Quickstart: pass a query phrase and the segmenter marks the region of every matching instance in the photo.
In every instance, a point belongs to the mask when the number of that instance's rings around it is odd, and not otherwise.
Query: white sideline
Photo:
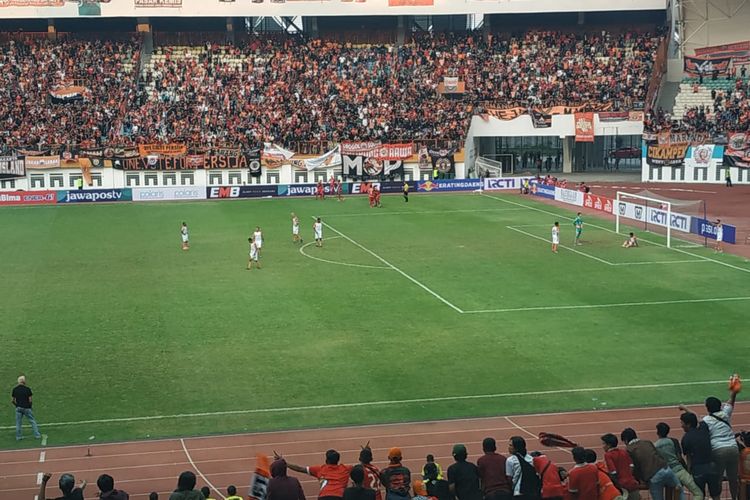
[[[327,223],[322,224],[327,227],[348,241],[374,257],[418,286],[454,310],[459,313],[463,313],[463,310],[459,308],[417,280],[369,249],[354,240]]]
[[[643,241],[694,257],[711,262],[743,272],[750,273],[750,268],[744,268],[684,250],[680,248],[672,247],[667,247],[664,244],[648,240],[644,238],[639,238]],[[493,199],[509,204],[527,208],[527,209],[566,219],[567,220],[573,220],[573,218],[557,213],[534,207],[482,193],[481,196],[487,197]],[[588,222],[587,225],[610,232],[610,233],[617,234],[614,230],[601,226],[596,225]]]
[[[227,497],[221,493],[219,489],[215,487],[196,465],[187,449],[184,439],[181,438],[180,441],[184,452],[188,460],[193,468],[212,490],[218,494],[223,500],[226,500]]]
[[[565,305],[549,306],[535,306],[499,309],[473,310],[464,311],[464,314],[506,313],[511,312],[545,311],[554,310],[589,309],[627,307],[665,305],[716,302],[745,301],[750,300],[750,295],[743,297],[706,298],[700,299],[685,299],[654,301],[614,303],[596,304]]]
[[[244,410],[229,410],[225,411],[129,417],[75,421],[46,423],[44,427],[60,427],[82,425],[118,423],[171,419],[191,418],[269,413],[284,413],[301,411],[401,405],[406,404],[419,404],[435,402],[443,402],[480,399],[494,399],[514,397],[537,396],[605,391],[633,390],[717,384],[727,382],[723,379],[719,380],[681,382],[652,384],[564,389],[471,395],[422,398],[394,400],[371,401],[290,407],[248,409]],[[1,426],[0,430],[15,430],[15,426]]]
[[[523,209],[519,208],[497,208],[495,209],[469,209],[447,210],[419,211],[381,212],[383,211],[374,212],[339,214],[324,214],[320,215],[321,218],[334,217],[359,217],[364,216],[369,217],[376,216],[399,215],[448,214],[460,213],[491,212],[500,212],[519,211]]]
[[[558,245],[558,246],[583,256],[611,266],[615,264],[600,258],[561,244]],[[505,226],[507,228],[530,237],[546,242],[551,244],[551,241],[544,238],[525,231],[521,230],[514,226]]]

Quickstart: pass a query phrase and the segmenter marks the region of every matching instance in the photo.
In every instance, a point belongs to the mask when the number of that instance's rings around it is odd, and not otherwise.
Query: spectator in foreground
[[[465,445],[461,444],[455,444],[452,451],[455,463],[448,467],[447,475],[449,484],[449,491],[459,500],[482,500],[479,477],[479,472],[476,465],[467,461],[468,454]]]
[[[287,462],[283,459],[278,459],[273,462],[270,467],[271,478],[267,488],[266,500],[305,500],[305,496],[301,485],[298,479],[287,475]]]
[[[69,474],[61,474],[59,481],[59,487],[64,496],[53,499],[55,500],[84,500],[83,492],[87,485],[87,481],[83,480],[79,487],[75,487],[75,479],[73,475]],[[46,496],[46,485],[52,475],[51,473],[43,473],[42,480],[38,496],[40,500],[54,500]]]
[[[511,493],[510,482],[506,473],[506,457],[496,452],[496,441],[493,437],[488,437],[483,440],[482,446],[484,455],[478,459],[477,464],[482,487],[484,500],[509,500]]]
[[[638,439],[635,431],[631,428],[625,428],[621,434],[621,439],[627,446],[627,450],[633,461],[633,469],[635,478],[647,483],[653,500],[664,500],[664,487],[671,487],[676,488],[680,486],[679,481],[665,461],[657,452],[652,442]]]
[[[526,500],[540,498],[541,492],[541,482],[533,467],[533,458],[528,454],[525,440],[519,436],[510,437],[508,449],[509,456],[506,461],[506,474],[512,481],[512,489],[514,497],[522,497]]]
[[[707,426],[702,421],[699,427],[697,416],[691,412],[683,412],[680,417],[682,429],[685,433],[681,442],[682,451],[687,459],[688,470],[692,476],[695,483],[705,498],[706,492],[706,486],[708,486],[708,492],[713,500],[719,500],[722,489],[721,480],[712,461],[710,437]]]
[[[203,486],[200,490],[202,495],[205,497],[205,500],[216,500],[212,498],[210,496],[210,488],[207,486]]]
[[[531,453],[534,467],[542,482],[542,499],[547,500],[562,500],[565,495],[565,489],[561,481],[557,466],[545,455],[540,452],[536,451]]]
[[[380,470],[371,463],[373,459],[372,451],[369,446],[365,446],[360,452],[359,461],[364,470],[365,477],[364,486],[375,491],[375,500],[382,500],[382,495],[380,487]]]
[[[149,500],[159,500],[159,496],[157,492],[151,492],[149,495]]]
[[[361,464],[352,468],[350,475],[353,485],[345,489],[343,497],[343,500],[375,500],[375,491],[364,486],[365,475],[365,471]]]
[[[412,483],[412,487],[414,495],[411,500],[431,500],[427,492],[424,482],[420,480],[414,480]]]
[[[677,477],[682,485],[686,487],[691,493],[694,500],[703,500],[704,495],[702,489],[698,488],[693,478],[687,470],[687,466],[682,457],[682,450],[680,444],[676,439],[668,437],[670,430],[670,426],[664,422],[659,422],[656,427],[658,439],[654,444],[660,456],[666,460],[668,465]]]
[[[352,467],[345,465],[339,463],[340,459],[340,455],[336,450],[330,449],[326,451],[325,462],[323,465],[306,467],[297,465],[291,463],[287,463],[288,468],[294,471],[310,475],[321,481],[321,488],[319,492],[318,498],[333,497],[338,498],[342,498],[349,481],[349,477]],[[283,457],[274,455],[277,460]]]
[[[605,452],[605,462],[609,475],[615,486],[619,488],[623,493],[627,492],[627,496],[628,500],[639,500],[640,496],[639,484],[633,475],[633,462],[628,452],[618,447],[618,438],[613,434],[609,433],[601,436],[602,446]]]
[[[409,498],[409,492],[411,485],[411,473],[409,469],[402,465],[402,453],[400,449],[394,447],[389,450],[388,454],[389,464],[381,472],[381,480],[386,492],[386,500],[403,500]]]
[[[444,479],[443,471],[441,466],[439,463],[435,462],[434,457],[432,454],[428,454],[427,456],[426,454],[426,462],[424,466],[423,465],[422,474],[424,477],[425,473],[425,469],[429,464],[433,464],[436,466],[438,473],[438,479],[442,480],[443,479]]]
[[[237,493],[236,487],[233,485],[231,485],[227,487],[227,491],[228,497],[224,500],[243,500],[242,497],[238,496]],[[304,495],[302,498],[304,499]]]
[[[623,500],[622,492],[616,488],[607,472],[606,465],[602,462],[597,462],[597,455],[595,451],[590,449],[585,449],[585,459],[588,464],[592,464],[597,468],[598,486],[598,500]]]
[[[436,463],[426,464],[423,477],[427,490],[428,496],[436,498],[439,500],[454,500],[453,496],[450,494],[448,481],[442,479],[438,479],[438,469]]]
[[[598,472],[595,465],[586,462],[586,458],[585,449],[581,447],[575,447],[571,451],[575,464],[573,468],[568,471],[568,491],[572,500],[598,500],[599,493],[598,484]]]
[[[109,474],[101,474],[97,480],[97,485],[100,491],[99,498],[101,500],[129,500],[129,495],[128,493],[114,488],[114,480]]]
[[[196,477],[194,473],[190,471],[184,471],[178,478],[177,489],[170,495],[169,500],[205,500],[204,495],[199,491],[194,489],[196,484]]]
[[[706,399],[705,404],[708,414],[703,417],[703,422],[707,425],[711,440],[712,458],[718,469],[719,476],[725,475],[729,484],[732,499],[737,500],[739,491],[738,473],[739,469],[739,451],[731,424],[731,418],[737,394],[731,390],[729,399],[724,403],[714,396]]]

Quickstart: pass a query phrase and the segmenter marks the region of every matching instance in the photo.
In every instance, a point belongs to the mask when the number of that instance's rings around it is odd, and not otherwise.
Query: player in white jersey
[[[323,224],[320,217],[318,217],[313,225],[314,233],[314,237],[317,247],[323,247]]]
[[[718,218],[715,224],[716,232],[716,241],[715,252],[719,253],[723,253],[723,225]]]
[[[630,248],[639,247],[637,238],[632,231],[631,233],[630,231],[628,239],[623,242],[622,247],[625,248]]]
[[[263,235],[260,227],[256,225],[256,229],[254,232],[252,236],[253,241],[257,247],[258,253],[259,255],[260,253],[262,248],[263,240]]]
[[[181,237],[182,241],[182,250],[189,250],[189,237],[187,224],[183,221],[180,230]]]
[[[558,253],[559,237],[559,222],[555,222],[552,228],[552,250],[554,253]]]
[[[300,237],[300,230],[299,219],[295,213],[291,213],[292,226],[292,230],[293,242],[298,242],[302,243],[304,241]]]
[[[247,270],[252,270],[254,264],[257,269],[260,269],[259,256],[259,249],[256,243],[252,237],[247,239],[250,244],[249,255]]]

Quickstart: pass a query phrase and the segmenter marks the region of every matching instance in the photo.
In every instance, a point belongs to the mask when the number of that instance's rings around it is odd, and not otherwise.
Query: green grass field
[[[585,244],[570,251],[573,235],[570,211],[511,195],[466,195],[414,196],[408,205],[398,197],[384,197],[384,209],[369,209],[365,198],[317,201],[308,199],[19,208],[1,210],[3,282],[0,378],[9,393],[19,373],[25,373],[35,394],[35,413],[52,444],[140,438],[671,403],[700,401],[709,391],[723,395],[728,374],[743,367],[750,353],[746,332],[750,297],[750,266],[745,260],[701,248],[671,250],[642,240],[662,241],[658,235],[642,235],[641,249],[622,250],[623,237],[612,233],[613,220],[586,218]],[[256,224],[264,229],[263,270],[246,271],[247,237]],[[327,224],[323,249],[310,244],[312,215],[321,215]],[[10,405],[0,431],[0,448],[16,448]],[[304,248],[291,242],[289,214],[295,210],[303,221]],[[547,241],[553,221],[561,221],[563,248],[554,256]],[[183,219],[190,225],[192,249],[181,252],[178,229]],[[37,444],[27,438],[20,446]]]

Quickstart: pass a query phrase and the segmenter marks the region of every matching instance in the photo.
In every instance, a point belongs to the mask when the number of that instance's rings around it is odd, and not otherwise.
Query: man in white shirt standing
[[[723,225],[718,218],[715,224],[716,230],[716,241],[715,252],[719,253],[723,253]]]
[[[558,253],[559,237],[559,222],[555,222],[552,228],[552,252],[554,253]]]
[[[257,246],[258,256],[259,256],[261,252],[263,241],[263,235],[260,227],[256,225],[256,230],[254,231],[252,239],[253,239],[253,243]]]
[[[323,247],[323,224],[320,217],[318,217],[313,225],[314,233],[314,237],[317,247]]]
[[[706,399],[705,404],[708,414],[702,418],[709,429],[713,461],[718,469],[716,472],[720,475],[725,474],[729,485],[732,499],[737,500],[739,489],[738,475],[739,465],[739,450],[731,424],[731,418],[737,393],[730,390],[730,398],[723,404],[717,397],[710,397]]]
[[[296,215],[295,213],[291,213],[292,223],[292,230],[293,242],[297,242],[301,243],[303,242],[301,238],[300,239],[299,230],[300,228],[299,223],[299,219]]]

